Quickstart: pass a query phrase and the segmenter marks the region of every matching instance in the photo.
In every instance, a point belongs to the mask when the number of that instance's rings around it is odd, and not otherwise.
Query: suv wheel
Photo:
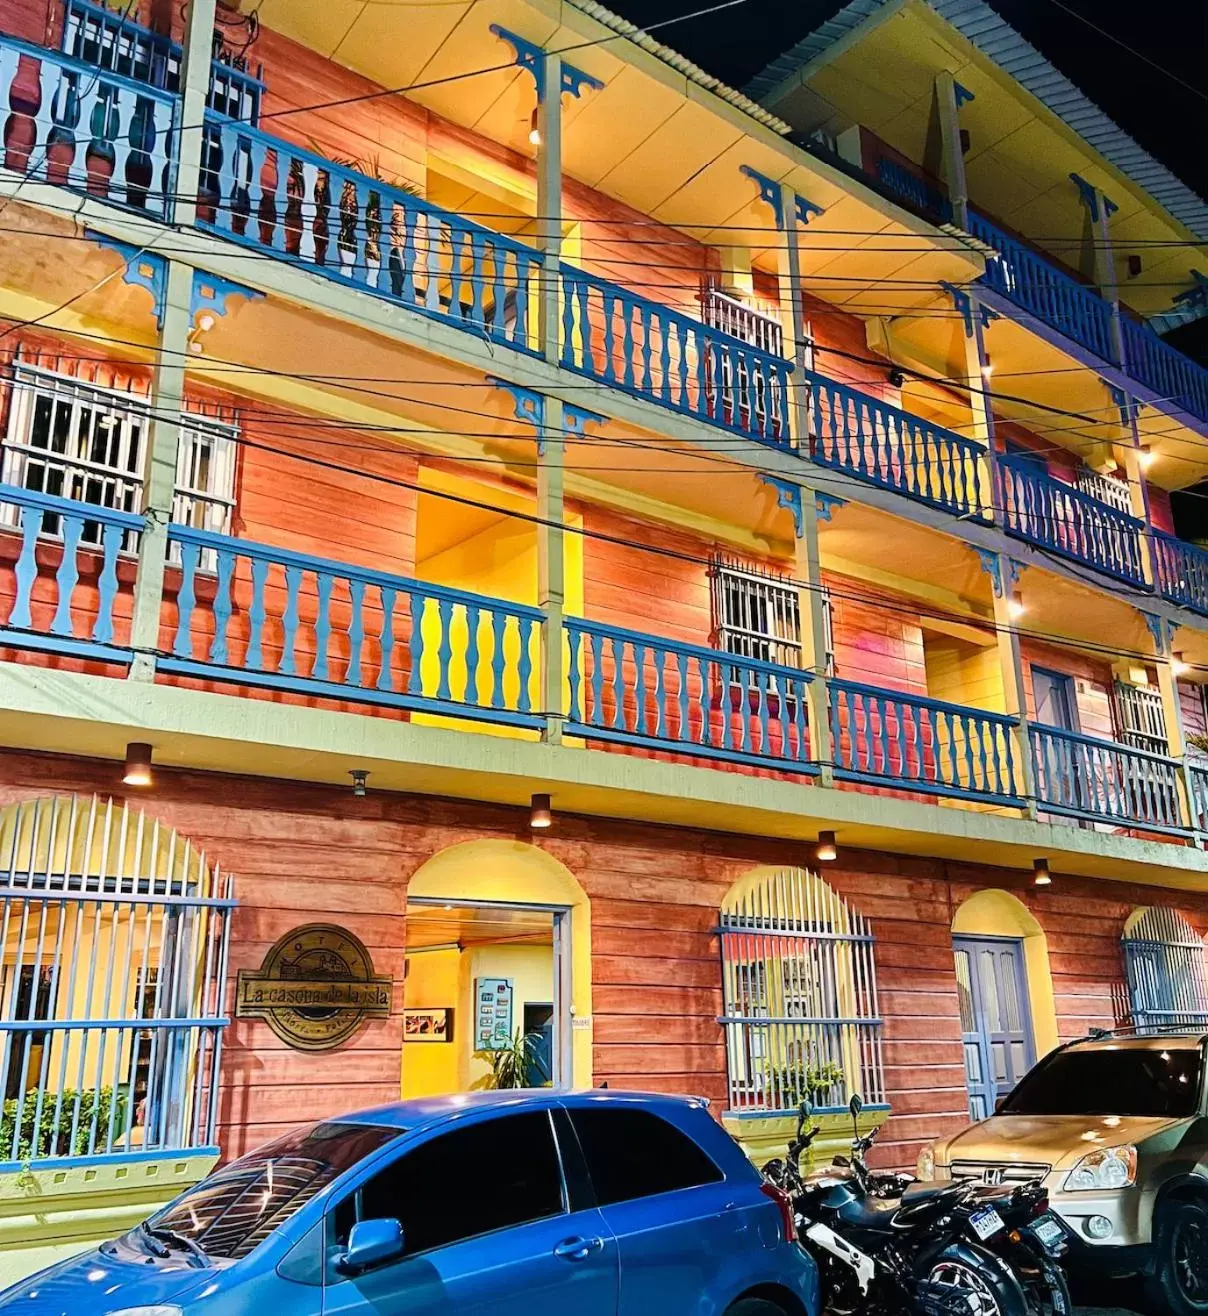
[[[1161,1210],[1155,1237],[1154,1277],[1151,1283],[1151,1296],[1155,1311],[1173,1316],[1205,1316],[1208,1312],[1208,1203],[1198,1200],[1174,1202]]]

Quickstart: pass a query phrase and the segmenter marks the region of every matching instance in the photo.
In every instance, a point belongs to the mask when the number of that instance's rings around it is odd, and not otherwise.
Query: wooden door
[[[1027,995],[1022,941],[1002,938],[956,937],[954,946],[970,1115],[976,1122],[992,1115],[998,1100],[1007,1095],[1034,1063],[1035,1053]]]

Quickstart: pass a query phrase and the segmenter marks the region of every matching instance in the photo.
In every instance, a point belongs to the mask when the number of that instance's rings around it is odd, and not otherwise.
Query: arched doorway
[[[491,1085],[494,1059],[510,1045],[522,1044],[526,1084],[583,1087],[591,1085],[591,907],[583,888],[564,865],[534,845],[504,839],[463,842],[438,853],[416,870],[407,889],[407,956],[402,1081],[403,1096],[421,1096]]]
[[[1041,924],[1015,895],[1001,890],[984,890],[968,898],[959,908],[953,922],[953,942],[970,1117],[976,1120],[987,1118],[1033,1064],[1057,1044],[1058,1036],[1047,944]]]

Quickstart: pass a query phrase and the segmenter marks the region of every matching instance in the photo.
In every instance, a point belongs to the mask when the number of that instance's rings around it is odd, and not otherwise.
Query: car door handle
[[[553,1255],[564,1259],[577,1261],[586,1259],[590,1254],[604,1247],[603,1239],[598,1237],[585,1238],[581,1237],[571,1237],[557,1244],[553,1250]]]

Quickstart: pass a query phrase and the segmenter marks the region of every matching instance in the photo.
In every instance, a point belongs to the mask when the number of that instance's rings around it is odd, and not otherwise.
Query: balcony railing
[[[181,567],[173,651],[158,664],[162,671],[320,696],[536,728],[543,721],[533,704],[542,613],[538,609],[172,524],[168,540],[179,547]],[[198,567],[204,553],[216,563],[213,576]]]
[[[576,618],[568,618],[569,662],[567,732],[591,739],[639,745],[654,749],[798,772],[818,772],[811,759],[807,712],[809,672]]]
[[[0,644],[108,662],[130,662],[128,598],[120,603],[119,562],[124,544],[134,544],[145,525],[142,516],[97,507],[8,485],[0,485],[0,524],[14,529],[0,543]]]
[[[1184,831],[1178,784],[1178,763],[1170,758],[1058,728],[1033,723],[1030,729],[1037,800],[1042,811],[1131,827],[1167,831]]]
[[[953,216],[952,205],[945,193],[938,185],[916,174],[899,162],[882,155],[877,158],[877,179],[887,190],[919,212],[937,218],[944,223],[951,223]]]
[[[1188,765],[1187,771],[1193,824],[1197,831],[1208,832],[1208,764],[1200,763],[1193,763]]]
[[[1008,533],[1129,584],[1144,588],[1147,584],[1144,571],[1144,523],[1076,488],[1048,475],[1030,458],[1014,455],[1000,455],[997,465],[1000,473],[1002,521]]]
[[[5,36],[0,39],[0,103],[7,105],[2,131],[4,168],[28,177],[76,189],[170,219],[172,191],[171,146],[179,98],[66,56]]]
[[[568,368],[671,409],[782,447],[789,444],[788,391],[791,362],[708,326],[694,318],[567,265],[561,265],[562,364]]]
[[[1156,557],[1157,588],[1162,596],[1170,601],[1208,617],[1208,550],[1157,531],[1152,531],[1152,540]]]
[[[1148,386],[1159,395],[1203,420],[1208,420],[1208,371],[1167,344],[1150,327],[1123,316],[1121,326],[1125,359],[1123,363],[1131,377]]]
[[[809,387],[811,428],[811,455],[817,463],[844,471],[860,479],[965,517],[983,517],[986,513],[983,474],[984,448],[979,444],[815,372],[809,370],[802,375]]]
[[[848,681],[832,680],[830,686],[832,743],[837,777],[919,792],[975,798],[1017,807],[1023,803],[1016,772],[1013,738],[1017,723],[1010,717],[919,696],[897,693]]]
[[[968,220],[970,233],[998,253],[987,259],[984,280],[989,287],[1106,361],[1116,360],[1112,332],[1112,307],[1096,292],[1057,268],[1037,252],[1009,235],[977,212],[970,210]]]

